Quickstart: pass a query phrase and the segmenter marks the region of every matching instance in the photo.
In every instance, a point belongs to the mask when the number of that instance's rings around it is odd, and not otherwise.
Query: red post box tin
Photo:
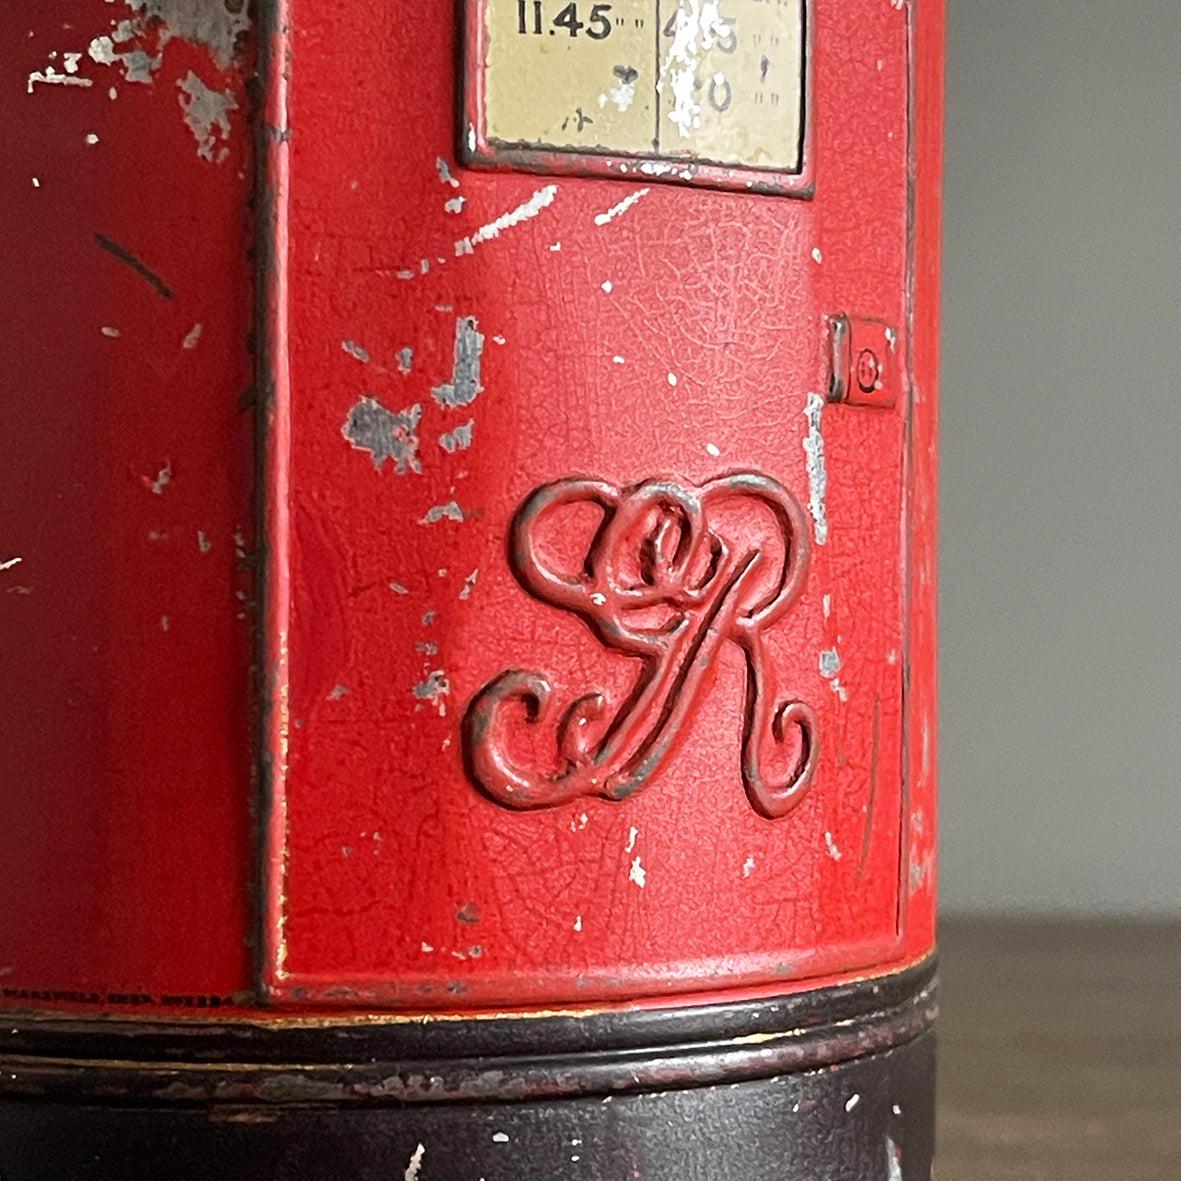
[[[4,371],[0,857],[0,1172],[5,1176],[243,1176],[927,1178],[933,1150],[936,403],[943,6],[935,0],[469,0],[63,1],[4,8]]]

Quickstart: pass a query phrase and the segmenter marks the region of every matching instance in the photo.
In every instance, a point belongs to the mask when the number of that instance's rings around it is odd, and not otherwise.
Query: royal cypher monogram
[[[616,703],[594,689],[561,706],[545,674],[510,669],[486,685],[472,700],[465,717],[465,757],[472,780],[494,801],[515,809],[546,808],[589,794],[620,801],[642,787],[658,769],[694,705],[716,652],[728,640],[745,652],[746,678],[742,773],[749,803],[763,816],[777,819],[791,810],[806,793],[814,773],[818,751],[816,715],[803,701],[776,700],[763,632],[789,609],[803,588],[808,560],[808,535],[802,509],[778,482],[753,471],[717,477],[700,487],[661,477],[625,489],[603,481],[571,477],[539,488],[521,505],[512,526],[511,557],[517,579],[538,599],[581,616],[606,646],[640,659],[643,670],[629,695]],[[542,555],[541,533],[554,529],[562,511],[589,504],[602,514],[579,569],[554,570]],[[767,765],[781,763],[794,754],[786,775],[771,776]]]

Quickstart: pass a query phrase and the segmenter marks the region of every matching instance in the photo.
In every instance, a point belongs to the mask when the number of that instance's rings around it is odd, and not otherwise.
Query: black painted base
[[[449,1022],[436,1025],[441,1051],[462,1046],[466,1030],[474,1054],[517,1029],[516,1053],[423,1059],[389,1055],[399,1042],[422,1042],[424,1027],[274,1030],[221,1028],[213,1037],[240,1039],[235,1063],[225,1060],[224,1049],[141,1025],[122,1034],[153,1050],[152,1062],[78,1055],[82,1046],[110,1049],[111,1023],[89,1023],[89,1030],[26,1019],[6,1025],[0,1050],[0,1177],[3,1181],[255,1178],[405,1181],[615,1181],[929,1181],[934,1148],[934,1004],[930,965],[898,977],[754,1004],[576,1018],[536,1018],[504,1023]],[[330,1049],[341,1036],[354,1041],[351,1068],[305,1053],[301,1064],[274,1058],[278,1048]],[[682,1039],[633,1044],[659,1031]],[[549,1033],[556,1045],[549,1053],[535,1040]],[[382,1051],[382,1062],[363,1052],[365,1043]],[[61,1056],[67,1036],[77,1057]],[[577,1050],[561,1044],[572,1039],[589,1043]],[[361,1082],[381,1076],[384,1089]]]

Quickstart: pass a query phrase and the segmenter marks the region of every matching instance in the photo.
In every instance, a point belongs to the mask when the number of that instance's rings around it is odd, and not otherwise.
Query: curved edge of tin
[[[911,1042],[931,1029],[938,1011],[934,956],[901,973],[781,998],[669,1010],[627,1010],[575,1016],[370,1026],[346,1025],[271,1029],[255,1025],[66,1021],[35,1017],[13,1018],[0,1031],[0,1097],[164,1105],[312,1103],[354,1105],[495,1101],[634,1093],[736,1083],[815,1070],[877,1054]]]

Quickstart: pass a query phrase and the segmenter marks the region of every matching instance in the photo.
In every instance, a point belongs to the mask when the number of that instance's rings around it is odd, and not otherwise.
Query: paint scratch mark
[[[603,213],[597,214],[594,218],[594,225],[599,226],[606,225],[616,217],[627,210],[650,191],[647,186],[632,193]]]
[[[34,71],[28,75],[27,84],[27,93],[33,93],[35,84],[39,83],[85,87],[94,85],[91,79],[68,73],[59,73],[51,66],[47,66],[44,71]]]
[[[94,238],[96,244],[129,267],[150,283],[161,296],[173,300],[175,293],[160,277],[126,249],[103,235],[96,232]]]
[[[159,470],[155,479],[150,485],[150,490],[157,495],[162,495],[164,487],[171,483],[173,475],[170,462],[167,462],[164,467]]]
[[[903,1181],[903,1177],[900,1160],[901,1154],[891,1137],[887,1136],[885,1142],[887,1158],[888,1181]]]
[[[342,343],[342,350],[356,359],[364,363],[368,363],[370,359],[370,355],[367,350],[352,340],[344,340]]]
[[[872,721],[871,748],[871,758],[869,778],[869,786],[864,833],[856,878],[857,883],[861,883],[871,846],[877,785],[880,743],[881,695],[876,693]]]
[[[17,556],[0,562],[0,571],[5,571],[14,567],[23,561],[22,557]]]
[[[189,350],[195,349],[199,341],[203,331],[203,324],[197,321],[183,339],[182,344],[182,348]]]
[[[436,162],[436,167],[440,180],[444,183],[454,188],[459,188],[460,182],[452,174],[449,166],[446,160],[441,157],[437,157]]]
[[[557,185],[551,184],[538,189],[527,201],[483,226],[470,236],[457,240],[455,244],[456,257],[473,253],[475,246],[498,237],[501,232],[538,215],[542,209],[552,203],[557,192]]]
[[[840,861],[842,854],[833,837],[831,831],[825,831],[824,836],[826,848],[829,856],[834,860]]]
[[[403,1181],[417,1181],[425,1153],[425,1146],[420,1142],[417,1146],[412,1155],[408,1165],[404,1172],[404,1177]]]
[[[391,412],[371,397],[363,396],[353,407],[341,429],[343,435],[354,447],[371,452],[375,467],[380,471],[386,458],[393,458],[397,475],[402,475],[410,471],[421,473],[422,469],[417,453],[419,442],[416,431],[422,412],[421,404],[416,404],[400,412]]]
[[[439,404],[446,407],[465,406],[474,401],[483,388],[480,382],[481,359],[485,338],[478,330],[476,317],[457,317],[455,329],[453,372],[451,382],[432,388],[432,394]]]
[[[476,584],[479,572],[477,568],[469,574],[459,595],[460,600],[467,600],[470,596]]]
[[[420,524],[433,524],[445,519],[461,522],[465,519],[463,511],[454,499],[444,504],[432,506],[420,520]]]
[[[827,481],[823,438],[821,428],[821,417],[824,401],[817,393],[810,392],[803,412],[809,423],[809,433],[802,443],[806,458],[806,465],[810,489],[809,510],[814,522],[815,541],[819,545],[824,544],[827,538],[827,523],[825,502]]]
[[[629,881],[633,882],[641,889],[645,887],[646,883],[646,872],[641,863],[641,858],[638,854],[633,860],[629,872]]]

